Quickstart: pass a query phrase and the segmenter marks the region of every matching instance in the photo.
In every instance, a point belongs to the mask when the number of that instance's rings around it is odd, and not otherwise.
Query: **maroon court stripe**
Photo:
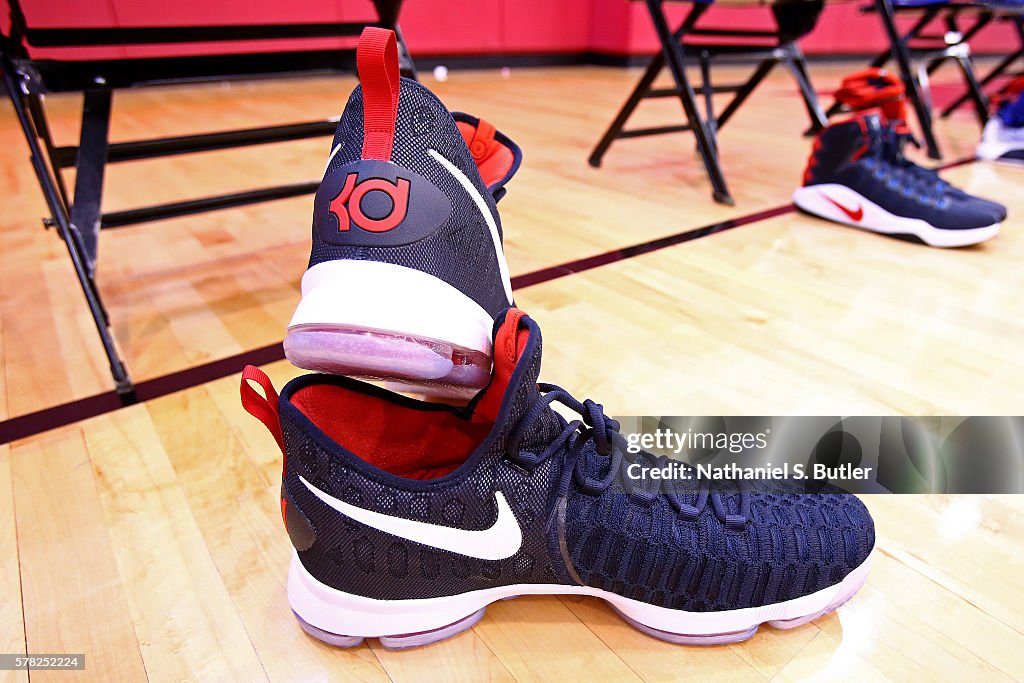
[[[512,278],[513,289],[522,289],[701,238],[794,212],[797,207],[788,204],[702,227],[523,274]],[[282,343],[278,342],[266,346],[140,382],[136,384],[136,394],[138,401],[150,400],[241,372],[246,365],[262,365],[284,359]],[[110,391],[25,414],[0,422],[0,445],[8,443],[116,410],[124,406],[116,392]],[[976,161],[973,156],[941,166],[940,171]]]

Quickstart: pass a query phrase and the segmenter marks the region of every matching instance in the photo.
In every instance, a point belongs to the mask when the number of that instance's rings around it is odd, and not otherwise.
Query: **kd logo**
[[[328,211],[337,217],[339,224],[339,231],[348,231],[350,227],[350,217],[357,227],[370,232],[381,233],[394,229],[406,218],[410,186],[410,181],[399,177],[394,183],[382,178],[373,178],[357,183],[358,173],[352,172],[347,175],[344,185],[339,194],[331,200]],[[370,192],[383,192],[390,200],[390,208],[386,215],[376,218],[366,216],[361,205],[363,198]]]

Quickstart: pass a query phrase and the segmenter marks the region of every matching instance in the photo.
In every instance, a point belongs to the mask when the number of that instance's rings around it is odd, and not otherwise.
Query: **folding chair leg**
[[[973,101],[978,119],[981,126],[985,125],[988,119],[989,105],[988,99],[982,90],[974,71],[972,60],[969,56],[964,56],[956,59],[956,61],[962,71],[968,86],[968,95]]]
[[[827,118],[821,107],[816,93],[810,81],[806,58],[797,44],[793,43],[788,48],[790,55],[784,62],[785,66],[789,69],[801,92],[811,123],[807,134],[815,134],[827,127]]]
[[[1024,60],[1024,49],[1007,56],[1002,60],[984,77],[979,82],[979,89],[982,93],[985,87],[995,80],[1004,73],[1015,60],[1020,59]],[[958,108],[971,99],[972,94],[969,88],[968,90],[953,102],[946,107],[941,113],[941,118],[947,118]]]
[[[400,70],[403,76],[418,80],[416,69],[398,23],[398,18],[403,0],[372,0],[381,24],[391,29],[396,33]]]
[[[404,36],[398,24],[396,22],[394,29],[396,35],[400,68],[400,72],[407,77],[418,81],[418,74],[404,38]]]
[[[717,137],[719,128],[719,124],[714,112],[714,102],[713,100],[714,90],[711,73],[710,56],[706,51],[701,53],[700,58],[700,66],[702,82],[701,89],[704,101],[705,120],[707,124],[710,135],[710,139],[714,147],[713,151],[717,155],[718,150],[717,143]]]
[[[658,52],[652,59],[642,77],[627,100],[594,149],[588,160],[590,166],[599,167],[604,155],[612,143],[623,129],[627,121],[642,100],[644,95],[656,79],[665,64],[663,52]]]
[[[119,355],[107,322],[107,317],[93,280],[89,274],[78,241],[71,232],[70,220],[53,176],[43,161],[40,145],[21,94],[20,84],[15,77],[16,72],[11,61],[4,54],[0,59],[4,83],[30,151],[30,160],[56,227],[68,250],[72,263],[109,362],[111,374],[122,403],[127,404],[136,402],[134,386]]]
[[[111,98],[111,90],[91,90],[84,93],[82,122],[76,167],[74,198],[70,214],[71,233],[79,240],[85,261],[85,265],[90,278],[95,275],[99,235],[102,215],[101,205],[105,167],[107,160]]]
[[[29,111],[37,134],[43,141],[49,163],[50,169],[53,176],[62,201],[65,206],[70,205],[68,192],[56,156],[56,147],[42,103],[42,95],[31,93],[26,96]]]
[[[896,26],[893,8],[891,0],[876,0],[879,14],[890,41],[892,56],[898,67],[900,75],[906,87],[908,96],[914,108],[921,130],[929,157],[936,159],[942,158],[932,124],[931,114],[917,78],[913,73],[907,46],[899,34]]]
[[[670,29],[661,7],[661,0],[646,0],[666,61],[679,93],[680,101],[690,126],[696,137],[698,150],[712,185],[714,200],[730,206],[736,204],[728,190],[718,158],[712,132],[698,111],[695,92],[686,74],[684,50],[678,38]]]

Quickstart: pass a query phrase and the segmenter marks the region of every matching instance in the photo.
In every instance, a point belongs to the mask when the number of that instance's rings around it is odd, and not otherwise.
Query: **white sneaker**
[[[983,132],[982,139],[977,148],[977,157],[984,160],[1012,163],[1024,165],[1024,127],[1011,127],[1005,124],[999,116],[993,116],[986,125]]]

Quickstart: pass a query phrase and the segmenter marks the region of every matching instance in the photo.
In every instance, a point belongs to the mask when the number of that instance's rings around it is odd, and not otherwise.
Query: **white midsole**
[[[451,285],[427,273],[402,266],[373,261],[339,259],[320,263],[308,269],[302,277],[301,288],[302,296],[289,325],[289,331],[300,325],[311,325],[367,329],[446,342],[490,355],[493,319],[481,306]]]
[[[288,596],[291,607],[304,621],[330,633],[350,636],[377,637],[429,631],[454,623],[503,598],[522,595],[555,594],[592,596],[604,599],[628,617],[651,628],[673,633],[699,636],[741,632],[768,621],[794,619],[814,614],[828,607],[845,589],[862,584],[870,568],[870,556],[838,584],[795,599],[763,606],[716,612],[690,612],[656,606],[592,587],[555,584],[517,584],[473,591],[450,596],[407,600],[379,600],[345,593],[325,585],[310,575],[293,551],[288,583]]]
[[[976,154],[980,159],[992,161],[998,160],[1009,152],[1017,150],[1024,150],[1024,129],[1018,128],[1009,128],[1003,125],[997,118],[993,118],[986,124],[981,141],[976,150]],[[1013,159],[1007,160],[1021,164],[1023,160]]]
[[[981,160],[994,161],[999,160],[1005,155],[1012,151],[1017,151],[1024,150],[1024,143],[1019,143],[1015,144],[994,142],[982,142],[977,147],[976,154]],[[1008,159],[1008,161],[1013,161],[1019,163],[1024,163],[1024,160],[1018,159]]]
[[[994,237],[1000,230],[1000,223],[972,229],[942,229],[934,226],[922,219],[897,216],[884,209],[847,186],[839,184],[821,184],[798,188],[794,193],[793,201],[799,208],[824,218],[848,225],[884,234],[909,234],[917,236],[927,244],[937,247],[957,247],[980,243]],[[827,198],[829,198],[853,211],[863,210],[861,221],[854,221]]]

